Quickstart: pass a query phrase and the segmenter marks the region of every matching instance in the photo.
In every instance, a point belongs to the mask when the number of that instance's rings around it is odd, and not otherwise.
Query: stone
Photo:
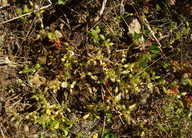
[[[133,16],[129,17],[125,19],[127,27],[128,32],[127,33],[128,36],[134,41],[135,41],[134,35],[135,33],[140,34],[141,34],[141,25],[137,18]],[[132,48],[137,49],[143,50],[141,49],[144,49],[140,46],[143,45],[144,45],[144,39],[142,34],[141,36],[138,40],[139,44],[138,42],[139,45],[138,45]]]
[[[137,18],[135,17],[128,17],[127,19],[126,17],[126,21],[128,26],[128,34],[127,32],[128,36],[130,36],[133,40],[134,38],[134,33],[136,32],[138,35],[141,31],[141,26]]]

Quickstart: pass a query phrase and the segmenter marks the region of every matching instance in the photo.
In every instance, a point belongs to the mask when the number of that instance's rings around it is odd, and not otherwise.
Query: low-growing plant
[[[67,101],[66,103],[58,104],[50,104],[47,100],[45,96],[44,92],[39,91],[36,95],[33,96],[34,99],[37,100],[38,104],[37,105],[37,109],[34,111],[30,113],[24,118],[28,120],[33,120],[34,122],[34,124],[38,124],[42,126],[43,128],[47,128],[49,130],[54,132],[58,131],[62,131],[63,133],[62,137],[63,136],[67,136],[68,134],[68,129],[72,127],[74,122],[71,122],[66,116],[65,118],[65,114],[64,114],[68,107],[67,106]]]
[[[67,6],[66,13],[70,15],[63,16],[63,13],[55,23],[64,23],[64,27],[62,33],[58,30],[49,29],[49,24],[46,28],[43,19],[43,10],[35,13],[38,20],[35,37],[33,42],[31,42],[33,48],[28,51],[30,56],[32,50],[36,50],[39,55],[35,55],[41,62],[31,58],[32,62],[25,66],[19,73],[22,78],[16,84],[9,87],[10,95],[14,95],[21,91],[26,94],[21,101],[26,102],[20,106],[32,106],[23,116],[19,116],[23,112],[17,112],[13,107],[18,104],[12,104],[17,100],[12,98],[5,103],[5,108],[10,104],[9,112],[10,122],[6,121],[8,128],[10,123],[15,123],[15,127],[19,128],[23,121],[30,122],[44,129],[47,133],[51,133],[56,137],[88,137],[92,135],[94,138],[98,135],[105,138],[118,137],[185,137],[190,135],[191,127],[191,116],[192,98],[191,91],[192,83],[191,74],[192,72],[190,64],[176,58],[174,61],[172,56],[176,47],[170,48],[171,52],[167,50],[168,46],[179,43],[185,45],[187,45],[179,39],[188,40],[190,29],[190,24],[186,21],[179,26],[168,13],[169,11],[168,1],[165,2],[167,15],[164,20],[158,19],[156,24],[152,24],[154,33],[162,45],[162,49],[167,56],[166,61],[160,56],[160,47],[152,39],[148,30],[143,27],[140,34],[135,33],[132,41],[125,42],[121,28],[122,16],[116,15],[116,6],[111,13],[108,4],[113,7],[112,3],[119,4],[120,1],[111,1],[105,5],[106,9],[96,27],[93,27],[88,34],[84,36],[75,43],[76,39],[75,31],[78,35],[83,29],[85,23],[89,28],[93,21],[80,23],[68,17],[83,17],[87,20],[97,8],[101,6],[100,1],[92,2],[87,2],[91,7],[81,3],[78,7],[75,5],[67,4],[68,0],[58,0],[56,7],[62,11],[59,7]],[[144,6],[148,5],[151,10],[147,17],[149,20],[155,16],[161,16],[165,9],[159,5],[152,6],[146,2]],[[36,6],[32,4],[17,10],[20,15],[31,11]],[[75,128],[82,127],[88,119],[95,123],[86,125],[91,125],[88,130],[83,128],[78,131],[74,131]],[[67,28],[72,34],[67,40],[62,36]],[[47,37],[50,42],[60,49],[53,48],[46,45]],[[150,39],[151,44],[147,45],[141,49],[141,44],[146,44],[145,39]],[[176,56],[182,56],[182,49],[177,48]],[[70,112],[78,113],[74,119],[70,119]],[[134,15],[141,16],[139,14],[125,12],[125,16]],[[140,49],[131,49],[133,46],[139,46]],[[96,130],[95,135],[91,134],[92,130]],[[165,35],[169,35],[168,39],[163,39]],[[80,12],[75,10],[83,7]],[[60,13],[54,11],[54,15]],[[136,4],[143,2],[139,0]],[[179,29],[184,30],[178,33]],[[143,36],[143,43],[140,41]],[[24,45],[29,43],[22,43]],[[29,102],[24,100],[31,100]]]

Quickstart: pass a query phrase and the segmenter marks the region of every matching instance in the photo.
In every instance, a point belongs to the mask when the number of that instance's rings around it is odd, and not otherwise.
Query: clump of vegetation
[[[19,26],[12,32],[17,43],[13,44],[7,39],[10,34],[2,35],[7,46],[0,48],[2,54],[6,54],[10,56],[10,60],[23,64],[23,66],[14,66],[17,73],[16,81],[2,92],[6,97],[2,98],[3,110],[1,119],[2,121],[1,136],[45,137],[49,136],[56,137],[102,137],[106,138],[111,137],[174,137],[178,136],[183,137],[190,136],[192,127],[191,115],[192,101],[192,80],[191,51],[190,44],[192,43],[191,34],[191,23],[190,18],[191,14],[186,16],[178,9],[178,7],[187,5],[191,6],[189,1],[182,5],[181,3],[167,0],[161,1],[126,1],[108,1],[106,4],[99,1],[90,1],[86,0],[82,1],[77,4],[75,0],[63,1],[65,0],[39,2],[34,0],[23,4],[15,3],[15,9],[22,20],[16,20],[12,22],[8,22],[5,27]],[[120,15],[117,6],[125,7],[125,11]],[[22,17],[22,15],[31,12],[30,16]],[[11,46],[18,45],[18,48],[11,50]],[[128,32],[139,26],[136,32]],[[51,3],[52,7],[46,8],[42,8]],[[104,12],[100,9],[104,7]],[[25,22],[26,26],[22,26]]]

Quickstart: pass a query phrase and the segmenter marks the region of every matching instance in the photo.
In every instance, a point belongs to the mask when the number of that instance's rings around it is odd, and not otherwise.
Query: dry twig
[[[95,22],[97,22],[103,13],[105,7],[107,2],[107,0],[103,0],[102,6],[100,12],[99,13],[99,17],[98,15],[95,19]]]
[[[20,64],[18,64],[9,60],[8,56],[3,56],[5,55],[2,56],[1,54],[0,61],[0,65],[8,65],[10,67],[23,66]]]

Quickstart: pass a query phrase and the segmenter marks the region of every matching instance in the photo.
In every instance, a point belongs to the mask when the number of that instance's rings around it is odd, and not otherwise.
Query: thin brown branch
[[[118,42],[122,42],[116,37],[116,35],[113,30],[108,24],[105,20],[105,19],[104,17],[103,21],[107,26],[108,27],[110,31],[113,35],[118,41]]]

